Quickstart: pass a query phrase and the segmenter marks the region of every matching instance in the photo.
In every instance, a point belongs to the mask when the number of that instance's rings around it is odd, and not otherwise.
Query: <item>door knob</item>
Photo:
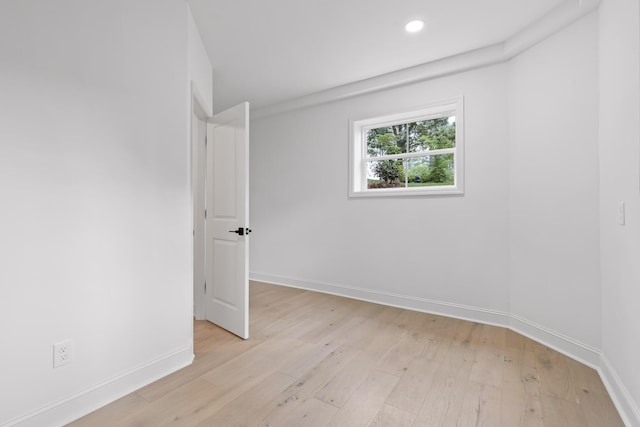
[[[251,233],[252,231],[251,229],[247,228],[240,227],[236,230],[231,230],[228,232],[236,233],[241,236],[247,235]]]

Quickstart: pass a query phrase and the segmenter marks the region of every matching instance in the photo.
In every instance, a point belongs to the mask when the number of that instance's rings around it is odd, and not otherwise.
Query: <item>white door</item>
[[[206,216],[206,319],[245,339],[249,337],[248,304],[248,236],[250,232],[248,218],[248,202],[249,116],[249,103],[244,103],[213,116],[207,124],[207,173]]]

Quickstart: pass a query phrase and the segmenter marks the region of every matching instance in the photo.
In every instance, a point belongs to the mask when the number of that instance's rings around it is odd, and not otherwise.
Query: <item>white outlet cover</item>
[[[73,360],[73,340],[66,340],[61,342],[60,342],[53,345],[53,367],[56,368],[71,363]]]

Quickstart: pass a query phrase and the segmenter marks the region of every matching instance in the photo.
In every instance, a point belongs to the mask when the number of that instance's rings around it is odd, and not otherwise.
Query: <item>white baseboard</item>
[[[74,395],[70,396],[3,424],[2,427],[25,427],[62,426],[87,414],[167,375],[191,364],[194,357],[192,345],[166,355],[112,378]]]
[[[545,327],[513,314],[499,311],[391,293],[338,284],[300,279],[254,272],[249,272],[251,280],[331,294],[386,305],[482,323],[505,327],[526,336],[559,352],[597,370],[626,425],[640,427],[640,411],[623,384],[606,358],[599,349],[585,344]]]
[[[608,359],[606,355],[602,354],[602,362],[599,371],[601,377],[616,407],[626,426],[640,427],[640,409],[633,399]]]
[[[511,313],[510,318],[510,323],[507,327],[512,330],[543,344],[561,353],[597,370],[600,365],[600,350],[585,344],[538,324]]]
[[[257,281],[290,287],[320,292],[380,304],[461,319],[499,326],[508,326],[509,315],[504,312],[459,304],[445,302],[375,290],[371,290],[352,286],[305,280],[250,272],[250,279]]]

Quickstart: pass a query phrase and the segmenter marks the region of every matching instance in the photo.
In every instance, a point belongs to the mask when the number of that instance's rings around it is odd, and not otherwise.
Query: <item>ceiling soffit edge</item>
[[[298,109],[310,107],[428,80],[505,62],[539,43],[597,9],[601,0],[570,0],[563,3],[535,22],[505,41],[500,43],[411,67],[329,89],[252,110],[252,119],[260,119]]]

